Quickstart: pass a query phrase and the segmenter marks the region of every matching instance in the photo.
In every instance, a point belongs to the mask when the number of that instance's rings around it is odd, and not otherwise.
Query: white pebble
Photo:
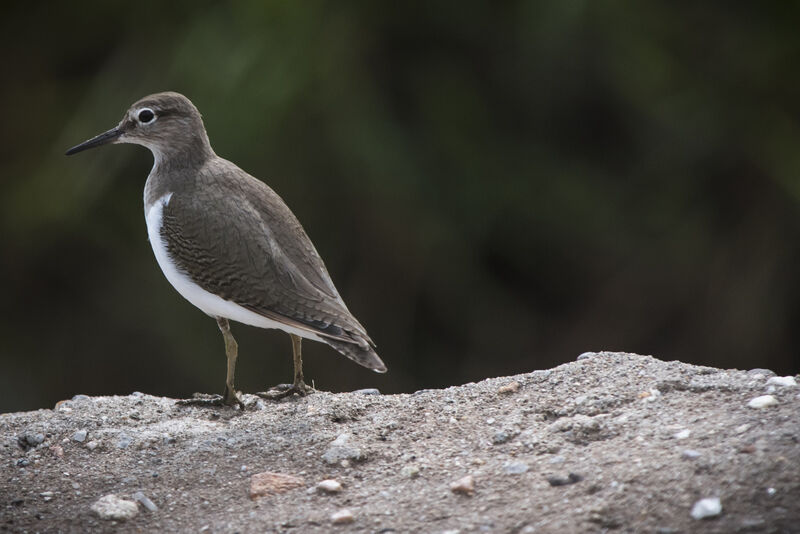
[[[661,395],[660,390],[653,388],[645,392],[640,396],[644,402],[654,402],[658,400]]]
[[[747,405],[752,408],[763,408],[778,404],[775,397],[771,395],[764,395],[762,396],[756,397],[750,400]]]
[[[503,465],[503,469],[506,474],[515,475],[522,474],[528,471],[529,467],[527,463],[517,461],[515,462],[507,462]]]
[[[329,493],[339,493],[342,489],[342,484],[336,480],[332,479],[327,479],[322,481],[317,484],[317,489],[324,492]]]
[[[95,513],[100,518],[106,520],[112,520],[123,521],[135,517],[138,513],[138,505],[133,501],[122,499],[113,494],[109,494],[101,498],[91,505],[91,511]]]
[[[333,524],[346,524],[354,522],[355,517],[351,511],[347,509],[341,509],[330,516],[331,520]]]
[[[697,501],[694,505],[691,511],[691,516],[697,520],[716,516],[720,514],[722,510],[721,502],[719,498],[716,497],[712,498],[707,498]]]
[[[148,511],[153,512],[158,511],[158,507],[147,497],[141,492],[135,492],[132,496],[135,500],[142,504]]]
[[[776,376],[770,378],[767,382],[767,384],[780,386],[785,387],[792,387],[797,386],[797,380],[792,376],[786,376],[780,377]]]
[[[686,429],[684,429],[674,434],[673,437],[678,440],[687,439],[690,435],[690,430]]]
[[[413,479],[418,478],[420,474],[420,470],[418,466],[414,465],[406,465],[401,471],[401,473],[404,477]]]

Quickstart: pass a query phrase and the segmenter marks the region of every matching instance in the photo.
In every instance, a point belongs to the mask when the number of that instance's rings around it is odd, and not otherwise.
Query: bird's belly
[[[178,269],[175,263],[169,255],[161,233],[163,209],[168,203],[173,193],[168,193],[160,198],[149,207],[146,212],[146,220],[149,240],[158,263],[162,271],[169,282],[185,299],[205,313],[213,317],[221,317],[257,327],[281,329],[286,332],[317,341],[322,341],[316,334],[302,329],[280,323],[253,312],[231,301],[226,300],[204,289],[194,282],[189,276]]]

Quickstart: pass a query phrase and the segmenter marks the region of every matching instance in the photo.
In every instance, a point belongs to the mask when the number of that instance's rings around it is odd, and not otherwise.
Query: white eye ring
[[[139,123],[144,124],[150,124],[156,121],[157,116],[155,112],[150,108],[145,107],[140,109],[136,113],[136,118]]]

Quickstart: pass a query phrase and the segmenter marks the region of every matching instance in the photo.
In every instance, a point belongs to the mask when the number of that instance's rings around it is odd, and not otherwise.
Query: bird
[[[321,257],[295,215],[274,190],[233,163],[217,155],[212,148],[200,112],[188,98],[178,92],[162,92],[143,97],[130,106],[117,126],[67,150],[67,156],[107,144],[131,143],[146,147],[155,160],[144,186],[144,208],[148,238],[158,265],[176,291],[201,311],[215,319],[224,341],[228,367],[223,395],[199,396],[182,402],[244,407],[241,393],[235,389],[235,371],[239,347],[231,331],[230,321],[287,332],[293,344],[294,383],[279,385],[260,395],[275,399],[294,394],[302,396],[314,391],[304,382],[301,344],[303,339],[326,343],[344,356],[373,371],[384,374],[388,369],[375,350],[375,344],[347,307],[332,280]]]

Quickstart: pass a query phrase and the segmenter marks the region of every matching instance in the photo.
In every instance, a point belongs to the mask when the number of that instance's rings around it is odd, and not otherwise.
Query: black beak
[[[78,145],[73,147],[66,151],[66,155],[70,155],[92,148],[113,142],[123,133],[118,126],[114,128],[96,136]]]

